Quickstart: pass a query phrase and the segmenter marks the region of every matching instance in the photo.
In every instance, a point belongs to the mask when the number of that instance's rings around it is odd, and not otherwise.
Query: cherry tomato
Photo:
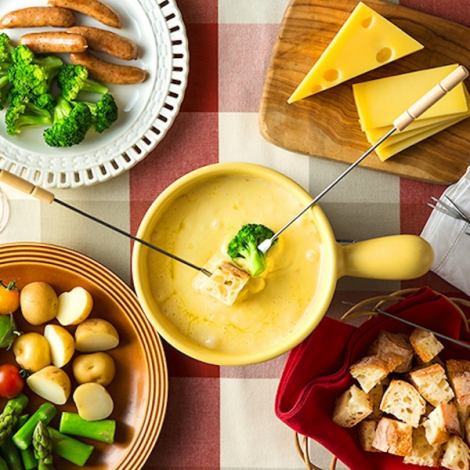
[[[19,308],[20,302],[19,292],[16,286],[16,283],[12,281],[6,285],[0,281],[0,314],[11,314],[15,312]]]
[[[20,394],[24,387],[24,381],[20,374],[19,368],[12,364],[5,364],[0,366],[0,397],[10,399],[15,397]]]

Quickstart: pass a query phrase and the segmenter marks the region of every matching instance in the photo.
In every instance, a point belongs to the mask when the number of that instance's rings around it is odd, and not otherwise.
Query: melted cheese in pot
[[[153,294],[161,311],[184,334],[206,347],[230,353],[248,353],[273,346],[278,338],[286,336],[293,330],[314,296],[321,262],[320,239],[311,214],[307,214],[283,235],[268,255],[268,268],[262,277],[250,280],[241,298],[232,306],[227,306],[194,288],[195,277],[199,275],[192,269],[154,252],[149,255],[149,269]],[[225,256],[227,244],[245,223],[261,223],[275,231],[302,208],[302,204],[288,191],[272,182],[254,177],[233,175],[217,177],[193,189],[172,202],[159,220],[152,242],[197,264],[206,266],[215,255]]]

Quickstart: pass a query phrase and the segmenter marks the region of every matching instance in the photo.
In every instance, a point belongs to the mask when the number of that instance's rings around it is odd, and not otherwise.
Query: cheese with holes
[[[289,104],[335,86],[350,79],[422,49],[422,45],[365,4],[360,2],[353,11],[331,42],[288,100]]]
[[[391,128],[393,121],[427,92],[459,66],[455,64],[446,66],[383,78],[353,85],[353,93],[362,129],[371,129],[385,127]],[[463,83],[461,83],[419,117],[415,122],[436,118],[443,120],[469,111]],[[416,127],[412,124],[405,130],[411,130]],[[435,121],[431,124],[440,124]]]

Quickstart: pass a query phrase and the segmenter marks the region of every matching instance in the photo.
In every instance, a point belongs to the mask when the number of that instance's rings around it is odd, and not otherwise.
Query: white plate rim
[[[44,188],[75,188],[83,186],[89,186],[109,180],[127,171],[145,158],[158,144],[165,136],[179,112],[184,96],[187,84],[189,69],[189,51],[186,30],[181,13],[174,0],[138,0],[141,5],[146,4],[159,9],[164,20],[166,29],[164,33],[168,35],[171,49],[171,71],[167,83],[158,83],[159,87],[166,88],[163,98],[153,110],[155,118],[145,126],[141,126],[141,130],[138,134],[132,134],[131,128],[119,138],[106,145],[105,149],[112,149],[114,143],[118,140],[128,140],[126,150],[116,155],[110,154],[109,159],[97,158],[95,162],[84,167],[52,169],[48,166],[31,164],[25,156],[28,152],[22,152],[21,147],[5,145],[0,150],[0,169],[4,169]],[[17,155],[23,154],[21,159],[7,151],[9,147],[16,148]],[[157,34],[156,24],[150,21],[154,34]],[[103,146],[98,151],[103,154]]]

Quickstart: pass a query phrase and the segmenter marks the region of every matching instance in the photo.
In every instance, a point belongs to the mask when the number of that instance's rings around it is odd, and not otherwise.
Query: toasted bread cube
[[[470,449],[465,443],[459,436],[452,436],[446,444],[445,449],[444,455],[441,462],[441,466],[450,470],[469,470]]]
[[[469,446],[470,444],[470,418],[467,418],[467,419],[464,426],[466,441]]]
[[[405,464],[412,464],[420,466],[435,467],[440,467],[439,463],[442,452],[442,445],[433,445],[429,444],[425,436],[425,429],[421,426],[413,431],[413,442],[412,451],[409,456],[405,456],[404,461]]]
[[[466,360],[448,360],[446,362],[447,372],[456,396],[458,403],[462,409],[466,409],[470,408],[470,361]]]
[[[421,360],[425,363],[427,363],[434,359],[444,348],[441,342],[437,339],[433,333],[428,331],[415,328],[410,336],[410,342],[415,352]]]
[[[350,373],[359,383],[364,392],[368,393],[388,375],[389,371],[389,366],[387,362],[377,356],[366,356],[350,367]]]
[[[372,408],[367,394],[355,385],[353,385],[337,399],[333,416],[333,421],[340,426],[349,428],[354,426],[363,420],[372,413]]]
[[[438,364],[433,364],[429,366],[410,372],[410,378],[414,385],[425,399],[434,406],[438,406],[441,402],[448,402],[454,398],[454,394],[447,380],[447,377],[444,368]]]
[[[377,426],[377,422],[372,420],[363,420],[358,426],[359,439],[362,447],[365,451],[370,452],[378,452],[378,450],[373,447],[373,441],[375,437],[375,434]]]
[[[380,409],[380,405],[383,395],[385,388],[385,381],[376,385],[368,394],[369,399],[371,405],[373,409],[372,417],[377,420],[382,416],[382,412]]]
[[[372,444],[375,449],[395,455],[402,456],[409,456],[412,452],[412,427],[409,425],[393,419],[387,418],[382,418],[377,425],[375,436]]]
[[[410,384],[401,380],[392,380],[384,394],[380,407],[383,412],[390,414],[410,425],[415,428],[419,426],[421,416],[425,413],[426,407],[426,403],[417,390]]]
[[[403,373],[409,371],[411,368],[413,356],[413,350],[406,335],[402,334],[396,334],[384,331],[382,331],[369,350],[369,354],[378,356],[382,358],[394,354],[400,356],[401,360],[399,364],[391,372]]]
[[[450,403],[441,403],[429,414],[428,419],[424,422],[423,426],[425,430],[427,440],[431,445],[436,444],[441,444],[448,441],[451,434],[460,434],[461,432],[456,404],[452,402]]]
[[[208,277],[203,274],[199,274],[197,279],[194,284],[196,289],[215,298],[226,305],[230,306],[234,304],[242,291],[250,279],[249,274],[230,263],[226,262],[222,262],[217,268],[213,270],[212,276]]]

